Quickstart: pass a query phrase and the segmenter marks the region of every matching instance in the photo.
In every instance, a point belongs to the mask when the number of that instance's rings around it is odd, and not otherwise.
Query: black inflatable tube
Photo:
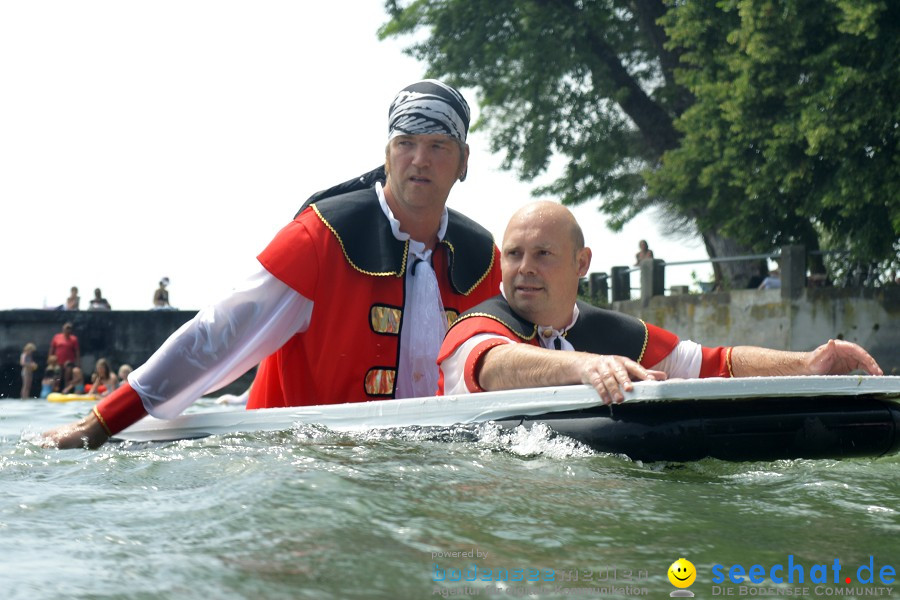
[[[518,417],[497,421],[506,428],[544,423],[557,432],[581,441],[599,451],[626,455],[632,459],[644,461],[690,461],[710,457],[732,461],[768,461],[781,459],[875,457],[900,451],[900,403],[864,396],[850,397],[799,397],[628,403],[585,410],[551,413],[534,417]]]

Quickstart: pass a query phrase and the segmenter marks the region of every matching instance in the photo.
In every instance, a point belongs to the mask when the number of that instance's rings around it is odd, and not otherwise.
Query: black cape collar
[[[394,237],[389,222],[383,213],[374,188],[368,187],[324,198],[312,198],[303,206],[312,208],[337,239],[349,264],[356,270],[371,276],[403,276],[407,267],[406,263],[408,242],[401,242]],[[449,279],[455,293],[469,295],[488,274],[494,262],[494,243],[490,232],[455,210],[448,209],[448,222],[446,234],[441,242],[448,250]]]
[[[643,355],[648,337],[646,325],[640,319],[621,313],[593,306],[577,299],[579,314],[578,320],[564,335],[576,350],[602,354],[612,354],[626,356],[638,361]],[[538,327],[515,312],[502,295],[497,295],[465,312],[459,317],[454,326],[467,318],[476,316],[487,317],[499,322],[505,326],[524,342],[536,338]]]
[[[502,324],[523,341],[530,341],[536,336],[537,326],[516,314],[502,295],[497,295],[485,301],[460,315],[454,326],[467,318],[474,317],[485,317],[490,318]]]

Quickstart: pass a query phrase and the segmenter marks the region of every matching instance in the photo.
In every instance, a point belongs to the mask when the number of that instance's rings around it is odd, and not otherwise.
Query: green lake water
[[[90,407],[84,403],[52,404],[44,401],[0,400],[0,599],[80,598],[351,599],[469,597],[490,598],[667,598],[675,589],[667,575],[671,563],[683,556],[697,568],[696,581],[688,588],[697,598],[776,597],[837,598],[900,597],[900,455],[871,459],[731,463],[715,460],[686,463],[644,463],[597,453],[543,430],[504,432],[490,425],[345,434],[308,426],[277,433],[238,434],[165,444],[115,444],[93,451],[60,451],[42,448],[34,442],[39,432],[82,416]],[[731,583],[727,572],[736,564],[748,572],[756,564],[767,573],[760,583]],[[194,411],[220,410],[202,402]],[[715,572],[724,573],[724,582],[714,583]]]

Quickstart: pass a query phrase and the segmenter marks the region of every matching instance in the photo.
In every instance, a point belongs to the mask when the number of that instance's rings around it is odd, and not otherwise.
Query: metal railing
[[[612,301],[630,300],[632,290],[640,290],[640,298],[646,302],[653,296],[666,295],[665,268],[670,267],[704,264],[776,259],[787,263],[791,269],[802,271],[802,277],[805,285],[806,257],[805,249],[801,246],[787,246],[775,252],[668,262],[662,259],[646,260],[634,267],[614,266],[609,274],[603,272],[589,274],[588,283],[588,294],[593,298],[609,302],[609,296],[612,291]],[[632,288],[630,275],[635,272],[641,272],[641,287]],[[787,285],[787,295],[796,296],[796,280],[793,285]],[[797,274],[793,273],[792,278],[797,280]]]
[[[609,274],[602,272],[589,274],[584,292],[596,299],[608,303],[612,291],[612,301],[630,300],[632,291],[640,290],[640,298],[646,301],[651,297],[667,294],[665,268],[705,264],[761,260],[777,260],[781,263],[782,297],[795,298],[806,285],[863,288],[871,288],[890,280],[888,266],[847,260],[829,267],[832,278],[827,278],[823,275],[807,277],[807,256],[836,257],[851,256],[848,250],[818,250],[807,252],[803,246],[789,245],[772,252],[669,262],[662,259],[645,260],[638,266],[613,266]],[[631,274],[635,272],[641,272],[640,287],[631,287]],[[703,293],[711,291],[712,282],[695,282]]]

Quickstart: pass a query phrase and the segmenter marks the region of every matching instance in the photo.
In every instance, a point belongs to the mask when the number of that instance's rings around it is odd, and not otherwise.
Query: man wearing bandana
[[[683,378],[845,374],[858,369],[875,376],[884,374],[874,359],[860,346],[841,340],[832,340],[810,352],[786,352],[747,346],[707,348],[688,340],[680,340],[675,334],[622,313],[597,308],[576,300],[579,279],[588,272],[592,251],[584,246],[583,232],[567,208],[551,202],[537,202],[522,208],[512,216],[504,235],[501,252],[503,293],[459,316],[447,334],[439,355],[441,393],[453,394],[584,383],[594,387],[605,404],[624,401],[623,391],[632,389],[632,380]]]
[[[161,418],[173,418],[204,394],[222,387],[259,363],[247,408],[313,405],[433,395],[437,389],[436,357],[447,326],[460,313],[494,295],[500,283],[499,254],[489,232],[445,205],[452,186],[466,175],[469,151],[466,141],[470,115],[467,103],[458,91],[436,80],[424,80],[406,87],[396,96],[389,110],[389,133],[384,166],[313,196],[260,254],[258,271],[223,300],[203,310],[171,336],[149,360],[129,376],[128,382],[102,401],[82,421],[47,432],[46,436],[61,447],[97,446],[148,413]]]

